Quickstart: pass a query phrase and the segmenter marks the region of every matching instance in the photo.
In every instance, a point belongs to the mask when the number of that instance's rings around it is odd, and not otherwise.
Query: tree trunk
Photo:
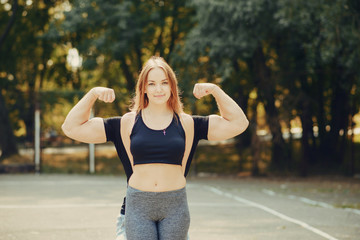
[[[175,0],[174,2],[172,14],[172,24],[170,28],[170,35],[171,39],[170,40],[169,51],[165,59],[168,63],[170,61],[170,57],[175,45],[175,42],[178,34],[176,26],[177,26],[178,12],[179,4],[179,0]]]
[[[325,114],[324,93],[324,88],[325,78],[324,73],[325,69],[318,66],[317,69],[319,69],[317,74],[316,77],[317,78],[316,85],[316,89],[317,93],[316,95],[317,107],[317,111],[316,112],[317,114],[316,119],[317,117],[318,131],[318,141],[319,145],[318,146],[320,150],[325,149],[326,135],[326,127]]]
[[[257,86],[259,94],[261,99],[264,103],[265,110],[267,115],[267,120],[272,136],[272,151],[271,164],[270,168],[274,170],[284,170],[287,168],[288,158],[288,150],[284,140],[282,134],[279,115],[277,108],[275,106],[275,83],[271,77],[271,73],[269,68],[267,67],[265,57],[261,46],[259,46],[255,52],[253,56],[253,67],[255,79],[255,85]]]
[[[235,57],[232,61],[233,70],[234,72],[231,77],[231,78],[224,82],[222,86],[226,92],[230,94],[236,103],[241,107],[245,114],[248,112],[249,91],[246,91],[247,88],[238,83],[241,78],[242,72]],[[237,151],[239,156],[242,156],[245,148],[251,146],[252,133],[252,129],[248,128],[245,132],[235,137],[235,147]],[[243,171],[243,158],[240,158],[239,165],[238,163],[239,169],[238,167],[239,172]],[[233,87],[236,86],[236,88]]]
[[[127,89],[130,91],[133,91],[135,87],[135,83],[134,78],[130,70],[128,65],[127,65],[125,57],[121,57],[120,61],[120,65],[126,80],[127,85]]]
[[[36,94],[35,90],[36,86],[37,72],[35,71],[30,71],[28,74],[27,79],[25,80],[28,84],[27,94],[25,94],[24,98],[26,102],[23,112],[23,114],[21,114],[21,118],[22,118],[25,124],[26,128],[26,142],[30,143],[34,143],[35,129],[35,103],[37,95]],[[33,65],[35,69],[36,67],[38,65],[34,63]]]
[[[137,67],[138,65],[136,72],[138,73],[142,69],[143,63],[141,57],[142,57],[142,53],[141,49],[142,43],[140,38],[142,37],[140,36],[138,36],[135,43],[135,49],[136,57]],[[134,77],[132,77],[133,80],[132,81],[134,84]]]
[[[327,144],[328,148],[326,152],[331,153],[331,159],[334,163],[338,165],[344,162],[344,150],[339,132],[344,130],[344,135],[347,130],[348,124],[348,117],[350,113],[350,99],[349,97],[351,88],[351,84],[348,83],[350,76],[344,72],[341,67],[336,67],[338,68],[334,68],[336,72],[335,77],[333,80],[333,92],[331,106],[331,115],[332,117],[330,125],[331,127],[330,131],[328,135],[328,140]]]
[[[163,34],[164,30],[164,24],[163,26],[162,24],[160,33],[159,35],[157,39],[158,39],[153,52],[153,55],[157,55],[157,53],[160,57],[162,54],[161,49],[163,48],[162,43]],[[158,52],[159,50],[159,54]]]
[[[355,141],[354,136],[355,138],[354,129],[355,123],[353,120],[354,115],[357,113],[358,105],[356,102],[356,99],[354,95],[353,97],[351,109],[351,113],[349,117],[349,123],[351,131],[351,133],[350,140],[351,138],[350,145],[350,153],[347,173],[348,173],[349,176],[353,176],[355,173],[356,168],[355,163]]]
[[[259,163],[261,159],[261,143],[259,138],[257,135],[257,103],[254,103],[252,107],[252,112],[253,112],[252,116],[250,120],[251,140],[251,144],[252,164],[252,168],[251,170],[252,176],[259,176],[260,173],[259,168]]]
[[[302,99],[301,112],[300,116],[302,124],[302,136],[301,140],[302,152],[301,169],[301,173],[299,174],[304,177],[308,175],[308,171],[309,161],[311,158],[311,150],[309,142],[309,140],[311,137],[312,130],[311,132],[312,124],[310,110],[310,102],[308,96],[305,95]]]
[[[3,33],[0,37],[0,50],[2,46],[11,29],[15,21],[17,9],[18,7],[18,1],[16,0],[14,0],[12,6],[12,15],[6,27],[4,32]]]
[[[247,86],[245,86],[237,83],[241,78],[242,72],[240,68],[236,58],[232,60],[232,64],[234,71],[234,73],[232,81],[228,81],[226,85],[227,86],[222,86],[227,88],[226,89],[228,93],[232,94],[232,96],[235,102],[241,107],[245,114],[248,112],[248,103],[250,92],[245,90],[247,89],[251,89]],[[241,151],[245,148],[250,146],[251,144],[251,129],[250,131],[246,131],[240,135],[236,137],[237,146],[239,151]],[[238,86],[235,88],[234,90],[234,86]],[[238,84],[234,84],[234,82],[236,83]],[[241,154],[240,152],[238,153]]]
[[[27,107],[25,108],[25,112],[23,116],[23,118],[26,128],[26,141],[30,143],[34,143],[35,131],[35,104],[34,100],[36,100],[36,95],[33,88],[29,89],[29,95],[27,99],[28,103]]]
[[[18,149],[16,143],[15,137],[13,133],[12,127],[10,123],[9,117],[4,98],[3,97],[1,89],[0,91],[0,141],[0,145],[2,152],[0,159],[3,159],[12,155],[18,154]]]
[[[301,86],[299,104],[300,113],[300,117],[302,125],[302,135],[301,139],[302,155],[300,174],[304,177],[308,175],[309,162],[312,162],[312,156],[311,147],[309,141],[313,139],[312,137],[313,133],[312,126],[313,126],[312,117],[311,94],[311,90],[312,86],[310,84],[307,79],[308,78],[306,66],[306,53],[302,49],[297,52],[297,56],[298,62],[296,69],[298,73],[298,76]]]
[[[165,30],[165,22],[166,24],[165,18],[166,18],[164,9],[163,6],[160,10],[160,28],[161,28],[159,36],[157,38],[157,42],[154,49],[153,55],[158,55],[162,57],[164,57],[163,54],[164,47],[163,46],[163,34]],[[155,39],[155,36],[154,37]]]

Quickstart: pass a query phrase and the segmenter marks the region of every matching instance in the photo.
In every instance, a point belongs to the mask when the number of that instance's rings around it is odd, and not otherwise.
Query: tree
[[[34,3],[22,3],[18,4],[15,18],[19,19],[13,23],[2,46],[2,53],[0,57],[0,66],[2,90],[2,94],[1,105],[3,116],[7,115],[11,121],[4,121],[3,127],[8,131],[5,139],[9,139],[9,145],[12,141],[11,130],[19,128],[19,121],[24,121],[26,129],[26,141],[32,142],[34,137],[34,121],[35,101],[42,85],[48,66],[48,62],[53,49],[53,44],[45,39],[41,37],[47,28],[50,17],[49,9],[55,6],[56,1],[37,1]],[[8,16],[6,8],[1,8],[2,16]],[[8,113],[3,109],[6,104]]]
[[[192,31],[187,40],[188,48],[184,51],[191,55],[196,57],[205,56],[209,56],[210,60],[218,70],[224,81],[222,84],[230,86],[235,94],[237,102],[246,110],[249,95],[252,90],[256,89],[261,100],[264,104],[268,118],[268,123],[273,139],[272,163],[274,168],[283,169],[288,158],[285,142],[282,136],[278,110],[275,106],[275,98],[277,82],[269,66],[267,61],[270,57],[271,51],[267,44],[274,38],[273,34],[274,30],[271,26],[274,21],[271,16],[273,15],[275,5],[268,1],[263,0],[251,1],[212,1],[194,0],[193,3],[197,12],[197,18],[198,24]]]
[[[193,0],[192,3],[197,12],[197,25],[189,35],[185,52],[194,59],[201,57],[209,57],[209,61],[219,72],[225,86],[230,76],[232,89],[240,89],[242,97],[253,90],[257,91],[259,99],[264,105],[272,138],[272,169],[286,170],[289,166],[290,160],[289,147],[283,138],[281,122],[290,122],[292,118],[300,117],[302,125],[302,141],[301,175],[306,175],[310,165],[316,164],[316,158],[327,159],[337,165],[343,164],[349,124],[348,118],[352,118],[355,111],[350,112],[355,91],[359,78],[359,71],[356,66],[359,59],[359,4],[355,1],[338,0],[333,2],[321,1],[311,2],[279,0],[275,1],[258,0],[254,1],[245,0],[239,1],[215,1]],[[319,138],[315,138],[314,125],[319,128]],[[239,76],[246,78],[245,85]]]
[[[2,89],[6,87],[1,85],[0,94],[0,130],[1,136],[0,145],[2,153],[0,158],[3,159],[12,155],[18,154],[18,150],[10,121],[7,107],[4,99]],[[18,5],[18,1],[14,0],[12,6],[12,12],[11,16],[8,21],[4,31],[0,37],[0,49],[2,48],[4,41],[5,43],[6,38],[9,34],[11,29],[15,22]]]
[[[92,79],[92,85],[100,85],[111,86],[119,93],[117,109],[120,114],[125,112],[135,86],[137,75],[145,60],[152,55],[159,55],[170,61],[176,45],[181,41],[191,25],[189,23],[188,16],[192,11],[185,6],[185,2],[177,0],[169,1],[135,1],[125,0],[123,1],[73,1],[71,10],[65,13],[65,19],[58,22],[53,23],[48,35],[77,48],[84,60],[82,70],[87,77]]]
[[[313,2],[293,1],[279,1],[279,9],[277,13],[278,26],[284,34],[287,43],[280,52],[279,62],[288,63],[285,68],[293,72],[292,77],[299,87],[290,88],[290,95],[299,94],[297,109],[301,116],[303,131],[302,141],[303,153],[303,175],[307,172],[306,161],[314,158],[314,150],[311,154],[309,142],[313,143],[312,149],[316,149],[318,144],[317,156],[339,166],[344,162],[345,147],[347,140],[347,134],[349,126],[349,120],[355,113],[350,112],[356,84],[359,80],[359,72],[357,65],[360,50],[359,37],[359,4],[352,1],[339,0],[334,2],[320,1]],[[319,134],[318,141],[314,138],[313,125],[317,126]],[[329,132],[326,128],[330,128]]]

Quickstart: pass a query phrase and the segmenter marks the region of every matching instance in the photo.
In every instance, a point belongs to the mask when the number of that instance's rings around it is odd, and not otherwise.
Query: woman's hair
[[[179,113],[183,112],[183,106],[180,99],[179,95],[178,84],[176,76],[174,72],[171,68],[162,57],[153,56],[144,64],[137,81],[136,88],[135,96],[132,101],[132,104],[130,108],[131,111],[136,111],[137,113],[141,110],[147,107],[149,103],[149,100],[145,91],[146,86],[148,79],[148,75],[151,70],[155,68],[161,68],[164,72],[168,80],[170,85],[171,93],[170,97],[168,101],[168,105],[175,113]]]

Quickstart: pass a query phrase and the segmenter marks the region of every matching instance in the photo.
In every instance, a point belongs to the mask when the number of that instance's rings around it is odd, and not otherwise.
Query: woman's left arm
[[[221,116],[217,115],[209,115],[209,121],[208,140],[217,141],[225,140],[236,136],[240,134],[245,131],[249,124],[249,122],[246,116],[243,111],[235,101],[230,97],[218,86],[214,84],[210,83],[199,83],[195,85],[193,93],[195,97],[199,99],[207,95],[212,94],[216,100]]]

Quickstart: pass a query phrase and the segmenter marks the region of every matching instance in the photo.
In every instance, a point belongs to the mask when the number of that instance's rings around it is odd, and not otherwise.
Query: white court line
[[[0,187],[5,186],[18,186],[31,185],[35,187],[39,186],[40,185],[51,186],[55,185],[61,187],[61,186],[74,185],[87,185],[85,186],[96,185],[100,186],[103,185],[107,185],[105,186],[113,185],[122,187],[124,185],[122,180],[116,181],[112,181],[106,182],[108,181],[94,180],[85,181],[79,180],[63,180],[59,179],[58,181],[36,181],[32,180],[28,181],[5,181],[7,180],[1,181],[0,179]]]
[[[118,202],[120,203],[104,203],[82,204],[42,204],[34,205],[36,204],[30,205],[0,205],[0,209],[48,209],[55,208],[53,209],[62,208],[93,208],[114,207],[121,207],[122,203]],[[199,202],[197,203],[190,203],[189,206],[192,207],[244,207],[244,205],[242,204],[235,204],[213,203]]]
[[[187,204],[191,207],[225,207],[225,208],[229,207],[233,208],[234,207],[247,207],[246,205],[242,204],[237,204],[239,203],[233,204],[216,203],[209,203],[203,202],[193,203],[189,202],[191,203]]]
[[[314,206],[319,206],[324,208],[335,209],[342,209],[346,211],[354,213],[360,215],[360,210],[352,208],[336,208],[333,206],[327,203],[313,200],[303,197],[299,197],[294,195],[284,195],[288,198],[294,200],[298,200],[307,204]],[[264,189],[261,191],[268,195],[273,196],[280,195],[281,197],[281,194],[277,194],[273,191],[268,189]]]
[[[121,207],[122,203],[95,203],[93,204],[49,204],[29,205],[0,205],[0,209],[45,209],[56,208],[54,209],[61,208],[77,208],[106,207]]]
[[[214,187],[209,186],[205,188],[207,188],[214,193],[223,196],[233,199],[237,201],[248,205],[254,207],[258,208],[273,215],[292,223],[299,225],[304,228],[325,238],[329,240],[338,240],[330,235],[316,228],[311,226],[306,223],[296,219],[289,217],[270,208],[260,204],[251,201],[222,191]]]
[[[286,195],[284,196],[292,200],[298,200],[307,204],[314,206],[319,206],[325,208],[334,209],[334,207],[332,205],[322,202],[309,199],[304,197],[300,197],[293,195]],[[273,191],[268,189],[263,189],[262,192],[268,195],[273,196],[283,196],[285,195],[277,194]]]

